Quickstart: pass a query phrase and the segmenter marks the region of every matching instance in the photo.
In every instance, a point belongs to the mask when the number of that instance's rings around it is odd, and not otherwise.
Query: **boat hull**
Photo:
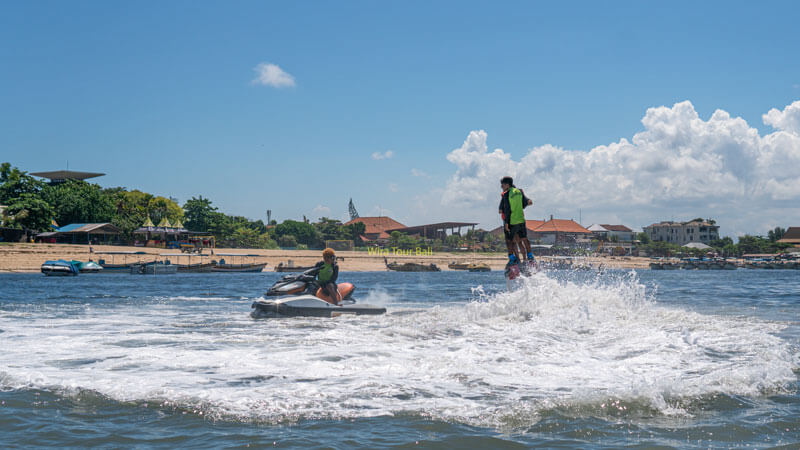
[[[330,318],[351,315],[380,315],[386,313],[386,308],[369,305],[361,305],[349,304],[341,306],[336,306],[310,295],[306,295],[290,298],[284,298],[273,300],[257,300],[251,304],[251,317],[256,318],[301,317],[321,317]]]
[[[75,265],[67,261],[61,260],[56,261],[47,261],[41,265],[41,272],[47,276],[76,276],[79,272],[79,268]]]
[[[212,272],[230,273],[255,272],[262,272],[267,263],[261,263],[259,264],[218,264],[214,265],[211,269]]]
[[[130,274],[149,274],[153,275],[172,274],[176,274],[178,270],[178,266],[171,264],[154,264],[138,264],[130,266]]]
[[[202,264],[177,265],[178,269],[176,270],[180,273],[208,273],[212,271],[214,264],[212,263],[204,263]]]

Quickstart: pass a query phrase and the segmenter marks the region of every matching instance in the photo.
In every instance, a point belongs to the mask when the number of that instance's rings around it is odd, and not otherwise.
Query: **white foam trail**
[[[797,349],[775,335],[783,325],[746,318],[712,316],[656,305],[635,278],[585,284],[554,280],[541,274],[526,280],[521,290],[487,297],[469,303],[434,307],[418,313],[346,319],[294,319],[254,321],[248,318],[249,302],[231,300],[231,309],[223,313],[191,301],[119,306],[110,311],[86,305],[81,313],[69,317],[54,309],[28,315],[2,313],[0,320],[4,351],[0,353],[0,383],[5,387],[89,389],[121,401],[144,401],[202,409],[213,416],[273,421],[313,418],[368,417],[410,411],[441,419],[487,426],[534,423],[538,410],[555,407],[604,407],[607,399],[640,402],[665,414],[682,414],[685,400],[718,393],[755,396],[782,389],[797,380],[792,370],[798,367]],[[376,289],[370,304],[385,294]]]
[[[397,299],[391,296],[385,288],[379,286],[374,288],[373,288],[368,291],[366,297],[359,301],[360,303],[386,307]]]

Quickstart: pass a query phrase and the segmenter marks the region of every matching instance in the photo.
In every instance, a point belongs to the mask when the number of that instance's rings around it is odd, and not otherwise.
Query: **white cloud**
[[[795,135],[800,134],[800,101],[795,101],[790,105],[786,106],[782,112],[774,108],[762,116],[765,124],[772,126],[775,130],[786,131]]]
[[[382,153],[380,152],[376,152],[372,153],[372,159],[377,160],[381,160],[393,158],[394,154],[392,150],[386,150],[388,151]]]
[[[534,208],[525,211],[528,218],[543,218],[553,214],[557,217],[578,219],[579,208],[591,220],[607,223],[603,217],[616,217],[627,225],[638,228],[658,220],[687,220],[698,216],[714,218],[721,224],[723,234],[750,233],[766,233],[768,223],[781,223],[783,227],[800,224],[800,115],[800,100],[782,110],[772,109],[762,119],[778,131],[762,136],[741,118],[732,118],[726,111],[718,110],[706,121],[700,118],[690,102],[684,101],[670,107],[649,108],[642,120],[644,130],[634,135],[631,141],[624,139],[586,151],[568,150],[550,144],[532,148],[517,161],[502,149],[488,150],[486,131],[471,131],[461,147],[448,153],[447,159],[456,166],[456,172],[449,180],[441,197],[442,206],[458,208],[468,207],[480,214],[476,219],[493,224],[497,221],[496,204],[499,200],[499,179],[508,174],[535,202]]]
[[[428,177],[428,174],[425,172],[421,170],[414,168],[412,168],[411,171],[412,176],[417,177]]]
[[[396,183],[391,183],[388,185],[388,189],[392,192],[398,192],[399,190],[399,185]]]
[[[329,207],[319,204],[311,211],[321,216],[325,216],[329,214],[330,214],[331,210]]]
[[[252,80],[252,84],[258,84],[277,88],[288,87],[294,87],[296,84],[294,77],[283,70],[277,65],[269,63],[259,63],[253,70],[257,73],[256,77]]]

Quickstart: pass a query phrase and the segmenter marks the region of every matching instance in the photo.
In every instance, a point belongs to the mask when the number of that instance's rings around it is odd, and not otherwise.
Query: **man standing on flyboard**
[[[506,176],[501,179],[502,194],[499,209],[504,225],[504,231],[509,259],[506,270],[508,276],[509,270],[519,273],[520,253],[524,252],[525,264],[533,264],[534,260],[527,234],[526,223],[523,208],[533,204],[532,200],[526,197],[521,189],[515,188],[512,177]]]

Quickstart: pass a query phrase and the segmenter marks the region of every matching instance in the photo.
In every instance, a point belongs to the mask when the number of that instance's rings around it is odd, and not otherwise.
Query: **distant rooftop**
[[[50,179],[52,183],[59,183],[69,179],[76,180],[83,180],[106,175],[103,173],[81,172],[77,171],[59,170],[60,171],[41,172],[31,173],[31,175],[44,178]]]

